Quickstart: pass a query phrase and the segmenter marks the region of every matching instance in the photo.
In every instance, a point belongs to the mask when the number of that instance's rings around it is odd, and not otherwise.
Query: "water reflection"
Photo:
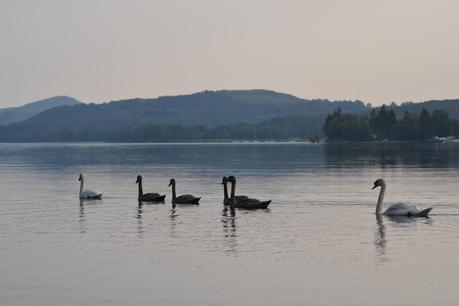
[[[29,144],[17,147],[0,144],[0,162],[6,161],[10,164],[18,164],[27,165],[34,168],[48,167],[60,172],[77,167],[93,165],[122,165],[132,167],[142,166],[161,167],[212,169],[230,170],[234,172],[272,171],[280,175],[307,169],[333,168],[362,166],[366,167],[373,166],[384,168],[399,165],[413,165],[425,168],[439,168],[454,167],[459,168],[459,143],[434,144],[430,143],[404,143],[318,144],[280,144],[266,143],[264,144],[123,144],[107,144],[91,145],[85,144],[63,145],[56,144],[52,146],[36,144]]]
[[[430,218],[417,218],[402,216],[376,215],[376,225],[374,245],[376,249],[377,258],[379,262],[388,262],[387,251],[388,241],[386,235],[387,235],[386,231],[388,228],[394,230],[392,231],[397,231],[398,228],[402,228],[400,230],[403,235],[407,235],[407,230],[416,226],[420,223],[428,225],[433,225],[433,220]],[[383,224],[385,220],[389,221],[388,225]],[[409,232],[407,236],[410,236]]]
[[[79,217],[78,221],[80,226],[80,233],[85,233],[86,231],[85,225],[86,219],[85,209],[84,200],[80,199],[79,204]]]
[[[138,237],[139,239],[143,239],[143,232],[144,234],[143,225],[142,215],[143,213],[143,207],[142,202],[139,201],[137,207],[136,214],[135,216],[137,220],[137,229]]]
[[[348,167],[356,164],[377,165],[382,168],[390,167],[398,165],[420,165],[431,168],[459,167],[459,161],[458,157],[459,149],[459,143],[434,144],[430,143],[364,143],[356,144],[325,144],[326,163],[335,167]]]
[[[79,207],[80,207],[79,211],[80,213],[79,218],[80,222],[83,222],[85,218],[85,213],[84,200],[80,199],[79,203],[80,203]]]
[[[224,252],[231,254],[236,254],[237,241],[236,224],[236,214],[235,209],[228,206],[225,206],[222,212],[222,219],[221,219],[223,227],[224,238],[223,243],[224,241]]]
[[[177,238],[178,236],[176,232],[177,222],[177,217],[179,216],[176,211],[176,206],[174,203],[170,212],[169,218],[170,220],[170,235],[169,233],[170,238]]]
[[[377,256],[380,257],[384,256],[386,253],[386,242],[387,244],[386,237],[386,230],[385,226],[383,222],[383,216],[381,215],[376,215],[376,219],[377,225],[375,235],[375,239],[374,244],[376,248]]]
[[[87,228],[85,226],[86,220],[87,222],[86,210],[86,206],[96,205],[97,204],[102,202],[102,200],[98,199],[79,199],[79,219],[80,229],[80,233],[85,233],[87,232]]]

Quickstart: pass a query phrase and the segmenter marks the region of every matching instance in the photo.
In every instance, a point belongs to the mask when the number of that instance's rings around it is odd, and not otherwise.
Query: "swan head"
[[[377,179],[374,183],[374,185],[372,189],[374,189],[378,187],[382,187],[385,186],[385,182],[384,179],[381,178]]]
[[[230,175],[227,179],[227,182],[233,183],[237,182],[236,181],[235,177],[231,175],[231,177]]]
[[[83,175],[81,172],[79,175],[78,181],[82,181],[83,179]]]
[[[137,177],[136,183],[140,183],[142,180],[142,178],[139,174]]]
[[[171,178],[168,186],[171,186],[175,185],[175,179],[173,178]]]
[[[225,175],[222,179],[221,185],[222,183],[222,185],[226,183],[227,183],[227,178]]]

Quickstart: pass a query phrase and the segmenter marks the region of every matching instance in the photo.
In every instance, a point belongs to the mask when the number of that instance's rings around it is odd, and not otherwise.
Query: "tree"
[[[394,139],[394,130],[396,122],[396,117],[395,113],[393,109],[387,110],[386,106],[382,105],[378,112],[371,111],[370,120],[370,124],[376,135],[376,138],[380,140],[389,139]]]
[[[406,111],[402,119],[397,123],[396,130],[396,139],[403,141],[409,141],[418,140],[422,139],[421,134],[422,136],[421,127],[419,121],[419,115]]]
[[[444,111],[440,110],[435,110],[432,115],[432,129],[434,136],[444,137],[449,136],[451,131],[449,115]]]
[[[427,109],[423,109],[420,115],[419,120],[422,134],[422,138],[425,139],[431,138],[433,136],[432,123],[432,119]]]
[[[337,140],[360,141],[366,141],[371,140],[372,132],[369,120],[366,116],[361,117],[357,115],[351,114],[342,114],[339,108],[337,111],[327,117],[324,127],[324,131],[326,134],[329,140]]]
[[[455,137],[459,137],[459,120],[457,119],[452,119],[450,120],[451,130],[451,135]]]

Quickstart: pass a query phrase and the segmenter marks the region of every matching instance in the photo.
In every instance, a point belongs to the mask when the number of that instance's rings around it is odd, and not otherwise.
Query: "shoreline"
[[[5,145],[38,144],[48,145],[57,144],[66,144],[70,145],[75,144],[82,144],[91,145],[89,144],[100,145],[104,144],[111,145],[109,144],[144,145],[156,144],[167,145],[204,144],[224,144],[228,145],[235,144],[233,145],[268,144],[293,144],[321,145],[348,144],[438,144],[459,143],[459,139],[450,139],[446,141],[394,141],[343,141],[323,141],[317,142],[288,140],[282,141],[268,140],[270,141],[227,141],[223,140],[207,141],[178,141],[146,142],[120,142],[98,141],[67,141],[45,142],[25,142],[21,141],[15,142],[0,142],[0,144]]]

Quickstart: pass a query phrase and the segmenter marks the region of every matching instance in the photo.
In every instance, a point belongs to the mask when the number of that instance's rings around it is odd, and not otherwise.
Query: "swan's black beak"
[[[379,186],[375,185],[372,187],[372,191],[373,190]]]
[[[169,183],[168,186],[169,188],[171,185],[171,183]]]

